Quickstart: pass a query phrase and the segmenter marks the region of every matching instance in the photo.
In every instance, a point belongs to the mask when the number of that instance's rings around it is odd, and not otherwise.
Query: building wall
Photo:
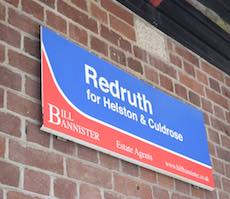
[[[214,199],[230,199],[230,76],[219,70],[162,33],[116,2],[111,0],[0,0],[0,199],[42,199],[46,198],[87,199],[185,199],[193,198]],[[203,111],[205,115],[210,153],[214,169],[215,185],[215,190],[211,192],[115,158],[69,141],[65,141],[39,130],[42,122],[41,109],[40,80],[40,63],[39,28],[41,24],[47,26],[55,31],[115,65],[160,89]]]

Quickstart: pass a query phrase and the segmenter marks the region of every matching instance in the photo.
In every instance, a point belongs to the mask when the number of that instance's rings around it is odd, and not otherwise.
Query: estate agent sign
[[[165,174],[191,183],[210,190],[214,189],[214,185],[205,129],[202,113],[193,107],[174,98],[130,75],[73,43],[44,27],[41,27],[41,46],[42,68],[42,91],[43,125],[41,129],[50,133],[87,146],[133,163]]]

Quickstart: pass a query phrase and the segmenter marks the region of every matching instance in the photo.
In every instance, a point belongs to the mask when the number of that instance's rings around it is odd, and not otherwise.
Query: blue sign
[[[163,170],[163,173],[169,173],[176,177],[186,178],[193,183],[193,181],[205,188],[209,189],[213,187],[213,182],[206,135],[203,116],[201,112],[195,108],[155,88],[92,54],[48,29],[43,27],[41,30],[42,39],[41,40],[42,51],[43,89],[42,93],[43,97],[43,129],[49,132],[60,132],[60,136],[65,137],[65,133],[67,138],[74,137],[73,141],[79,142],[88,143],[90,147],[98,149],[111,154],[112,150],[116,156],[147,167]],[[150,145],[175,157],[173,160],[169,159],[163,160],[165,166],[159,166],[155,154],[155,150],[145,151]],[[91,132],[98,133],[97,139],[85,140],[76,136],[76,132],[89,138],[86,132]],[[143,141],[143,147],[140,151],[140,146],[133,145],[132,139],[137,140],[138,144]],[[181,161],[177,158],[181,158],[186,161],[184,165],[175,165],[173,162]],[[203,173],[190,168],[196,164],[197,170],[201,167],[206,169]],[[109,141],[110,137],[114,137],[113,130],[120,134],[116,139]],[[127,140],[121,141],[122,136],[127,136]],[[114,149],[109,148],[109,145],[114,146]],[[90,122],[97,122],[91,126]],[[57,94],[52,96],[52,92]],[[102,141],[104,135],[106,139]],[[188,167],[188,162],[192,164]],[[74,114],[77,114],[74,120]],[[84,124],[83,120],[87,120]],[[62,104],[59,103],[63,100]]]

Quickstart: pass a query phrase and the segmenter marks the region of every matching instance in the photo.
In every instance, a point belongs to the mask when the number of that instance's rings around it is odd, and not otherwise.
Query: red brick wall
[[[0,199],[42,199],[46,198],[87,199],[184,199],[194,198],[215,199],[230,199],[230,77],[212,66],[176,42],[162,34],[167,44],[167,50],[168,61],[162,60],[151,52],[140,48],[136,41],[136,33],[134,22],[135,15],[127,10],[119,4],[111,0],[0,0],[0,7]],[[216,189],[212,192],[204,190],[172,178],[165,176],[68,141],[62,141],[53,136],[39,130],[41,122],[40,75],[39,28],[40,24],[47,26],[116,65],[176,97],[193,105],[205,113],[209,147],[214,170]]]

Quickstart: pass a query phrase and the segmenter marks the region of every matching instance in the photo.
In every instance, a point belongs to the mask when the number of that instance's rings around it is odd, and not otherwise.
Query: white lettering
[[[109,91],[109,86],[108,82],[104,77],[100,77],[99,80],[99,86],[101,90],[105,93],[108,93]]]
[[[163,125],[160,123],[158,123],[154,122],[154,120],[150,118],[149,120],[148,118],[148,126],[152,129],[157,131],[163,134],[175,139],[175,140],[179,140],[179,141],[183,142],[183,138],[182,134],[178,133],[179,132],[173,131],[173,130],[166,127],[166,125],[161,126]]]
[[[51,104],[48,104],[49,108],[49,122],[53,124],[58,125],[61,123],[60,112],[59,108]]]
[[[92,67],[86,64],[85,65],[85,80],[87,84],[90,84],[90,79],[94,80],[93,81],[94,87],[97,88],[98,88],[98,84],[96,78],[97,78],[97,74],[96,70]]]
[[[92,83],[94,87],[98,89],[99,88],[102,92],[106,93],[110,93],[113,97],[123,101],[127,101],[131,106],[138,108],[142,111],[146,112],[152,115],[153,113],[152,109],[152,105],[150,101],[146,99],[146,95],[142,94],[138,92],[137,93],[133,93],[129,90],[120,86],[119,81],[117,80],[109,82],[105,77],[98,77],[97,71],[92,67],[86,64],[85,65],[85,80],[87,84],[91,84]]]

